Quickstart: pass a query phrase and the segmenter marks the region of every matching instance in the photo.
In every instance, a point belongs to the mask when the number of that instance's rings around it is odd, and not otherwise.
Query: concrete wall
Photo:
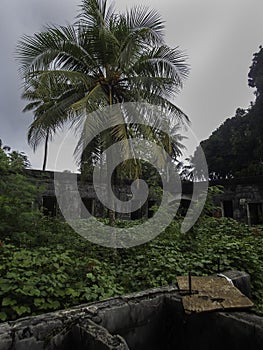
[[[235,179],[210,181],[209,186],[215,186],[220,185],[224,187],[224,193],[214,197],[215,205],[221,206],[223,216],[229,216],[239,221],[249,224],[263,223],[263,175],[256,177],[251,177]],[[59,173],[65,178],[61,182],[61,186],[65,189],[61,191],[62,200],[65,205],[68,203],[68,208],[74,218],[78,217],[82,217],[82,209],[73,198],[80,195],[81,198],[88,198],[94,200],[93,207],[93,215],[100,217],[104,216],[104,209],[97,197],[92,184],[86,183],[80,181],[80,176],[77,177],[78,180],[76,189],[72,183],[72,179],[78,175],[67,173]],[[55,198],[54,177],[54,172],[44,172],[36,170],[28,170],[27,173],[32,182],[44,185],[45,190],[43,195]],[[128,200],[131,193],[129,183],[124,183],[114,187],[114,191],[118,197],[123,201]],[[193,182],[182,182],[182,198],[190,201],[192,196],[193,186]],[[148,217],[148,200],[140,211],[139,217]],[[227,201],[232,208],[232,214],[228,215],[224,206]],[[117,214],[117,217],[124,219],[131,219],[131,213],[125,214]],[[157,200],[151,194],[149,200]]]
[[[31,169],[27,171],[27,175],[32,183],[43,187],[43,192],[42,197],[38,199],[38,205],[42,206],[44,197],[49,197],[55,201],[63,202],[63,207],[66,212],[67,217],[70,217],[74,219],[79,218],[86,218],[83,215],[84,204],[79,201],[78,198],[84,199],[92,199],[93,201],[92,208],[93,206],[92,214],[96,217],[105,217],[105,209],[97,197],[93,184],[81,181],[80,175],[71,173],[56,173],[49,171],[31,170]],[[127,201],[132,196],[131,191],[130,184],[124,183],[125,184],[116,185],[113,190],[117,198],[118,198],[122,201]],[[148,217],[148,203],[146,202],[139,211],[139,218],[144,218]],[[126,219],[131,219],[132,215],[131,213],[116,213],[117,218]],[[55,215],[59,215],[59,206],[56,205]],[[106,184],[104,190],[102,187],[102,194],[106,193]],[[57,184],[55,189],[54,178],[57,179]]]
[[[238,221],[240,221],[250,225],[257,224],[263,224],[263,176],[259,176],[257,177],[251,177],[235,179],[223,180],[219,180],[210,182],[210,186],[213,185],[220,185],[224,187],[224,193],[214,198],[216,204],[222,207],[223,214],[224,216],[224,202],[227,201],[232,203],[233,214],[232,217]]]
[[[155,350],[190,349],[217,350],[231,347],[232,350],[239,349],[261,349],[263,342],[263,317],[252,313],[240,312],[215,312],[186,315],[182,307],[181,298],[176,286],[168,286],[86,305],[81,305],[74,308],[0,324],[0,350],[56,350],[82,349],[93,350]]]

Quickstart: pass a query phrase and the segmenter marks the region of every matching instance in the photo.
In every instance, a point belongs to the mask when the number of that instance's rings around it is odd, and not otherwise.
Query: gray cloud
[[[21,100],[21,88],[22,82],[18,74],[18,65],[15,59],[15,50],[18,41],[23,34],[32,34],[42,29],[44,25],[53,23],[60,24],[64,24],[72,21],[76,13],[78,1],[73,1],[67,2],[63,0],[58,0],[54,1],[50,0],[46,1],[34,0],[14,0],[10,1],[6,0],[2,0],[1,4],[0,23],[0,43],[1,47],[0,64],[0,120],[1,124],[0,135],[5,144],[9,144],[12,148],[24,151],[28,154],[32,153],[26,142],[26,137],[27,129],[32,119],[32,113],[23,114],[22,112],[25,102]]]
[[[263,2],[256,0],[247,1],[243,0],[148,0],[120,0],[115,1],[117,9],[122,10],[135,4],[146,4],[158,10],[166,21],[166,35],[167,43],[171,46],[179,46],[188,53],[191,66],[191,74],[182,92],[176,101],[189,116],[192,122],[192,127],[199,140],[207,137],[226,118],[234,115],[236,108],[241,107],[246,108],[253,97],[253,91],[247,87],[247,76],[253,53],[257,51],[262,39],[262,22]],[[41,167],[42,149],[33,155],[26,142],[27,129],[32,119],[32,113],[23,114],[22,110],[25,104],[21,99],[21,81],[17,73],[18,66],[14,59],[15,48],[18,40],[22,34],[31,34],[42,29],[44,25],[49,23],[60,24],[71,23],[76,15],[81,0],[73,0],[69,1],[61,0],[2,0],[0,16],[0,43],[1,47],[0,64],[0,138],[13,148],[27,153],[34,167]],[[59,142],[55,140],[51,153],[55,150]],[[193,147],[190,140],[188,146]]]

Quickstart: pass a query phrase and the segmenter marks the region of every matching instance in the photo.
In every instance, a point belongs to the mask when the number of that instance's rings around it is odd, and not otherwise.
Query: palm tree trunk
[[[44,157],[42,169],[44,172],[46,168],[47,158],[48,147],[49,135],[49,131],[48,129],[45,140],[44,153]]]
[[[115,226],[116,224],[116,213],[114,209],[108,209],[109,225],[111,226]],[[115,169],[113,170],[112,179],[109,186],[113,187],[116,183],[116,178],[115,173],[116,173]],[[114,205],[114,198],[112,198],[111,190],[109,187],[108,192],[109,190],[109,198],[111,202],[111,207],[115,206]],[[108,136],[107,138],[109,141],[108,147],[110,147],[112,144],[112,140],[111,135],[106,135]],[[114,163],[113,162],[113,159],[107,159],[107,163],[110,164]]]
[[[109,218],[109,222],[110,226],[115,226],[116,224],[116,215],[115,210],[111,209],[109,209],[108,214]],[[112,188],[115,184],[115,169],[113,174],[112,175],[112,179],[111,186]],[[114,200],[112,197],[112,195],[110,195],[111,197],[111,206],[113,206]],[[107,160],[110,161],[111,163],[111,160]]]
[[[116,224],[116,215],[115,210],[109,209],[108,211],[109,221],[109,225],[111,226],[115,226]],[[109,87],[109,103],[111,107],[113,103],[112,94],[112,90],[110,85]],[[115,185],[115,177],[113,174],[112,179],[111,186]],[[109,145],[107,146],[111,146],[112,144],[112,137],[109,136]],[[109,164],[112,164],[112,159],[108,159],[107,162],[109,162]],[[111,203],[113,207],[114,200],[113,197]],[[114,172],[115,174],[115,169]]]

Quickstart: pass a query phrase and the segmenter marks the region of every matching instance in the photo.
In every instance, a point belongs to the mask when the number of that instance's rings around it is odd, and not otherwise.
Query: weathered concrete
[[[243,271],[231,270],[224,272],[224,275],[232,280],[233,283],[236,288],[237,288],[245,295],[249,298],[251,298],[251,286],[250,275],[247,273]]]
[[[0,350],[68,350],[72,349],[103,350],[169,350],[177,348],[190,349],[217,350],[228,347],[232,349],[261,349],[263,342],[263,317],[247,312],[215,312],[186,315],[182,307],[181,298],[176,286],[167,286],[111,299],[86,305],[82,305],[69,309],[0,324]]]
[[[263,176],[254,176],[252,177],[248,177],[210,181],[208,186],[216,186],[220,185],[224,187],[224,191],[222,194],[214,196],[214,201],[216,205],[221,206],[223,214],[223,216],[231,217],[238,221],[251,225],[263,224],[263,217],[262,213],[263,207]],[[224,203],[228,202],[231,209],[224,207]]]
[[[74,325],[66,332],[62,329],[60,333],[51,338],[46,348],[52,350],[54,349],[59,350],[72,350],[70,349],[79,350],[85,349],[92,350],[129,350],[125,340],[118,335],[112,335],[104,328],[87,319],[87,320],[81,322]]]
[[[39,170],[27,169],[26,173],[31,182],[36,185],[42,186],[43,192],[41,196],[37,201],[37,206],[42,208],[44,200],[47,198],[52,202],[53,209],[45,211],[46,213],[51,212],[51,216],[61,216],[58,203],[63,203],[63,215],[73,219],[82,218],[86,218],[87,216],[85,209],[88,204],[85,200],[89,201],[89,212],[96,217],[104,217],[105,213],[105,208],[98,198],[92,182],[81,181],[81,175],[76,173],[46,171],[44,172]],[[131,181],[121,181],[123,182],[113,186],[113,191],[118,198],[122,201],[126,201],[130,199],[131,193]],[[133,218],[148,218],[148,201],[145,202],[138,211],[138,217]],[[131,219],[134,214],[130,213],[116,213],[116,217],[122,219]],[[102,194],[106,192],[107,185],[102,185]],[[154,194],[151,194],[151,199],[154,200]]]
[[[85,218],[85,211],[83,212],[84,207],[89,204],[84,204],[85,200],[89,200],[91,212],[95,217],[104,217],[104,207],[98,199],[92,182],[82,181],[80,174],[45,171],[45,172],[39,170],[27,169],[27,175],[32,183],[44,185],[43,198],[38,198],[41,206],[44,197],[49,197],[56,201],[55,194],[64,203],[69,216],[75,218]],[[250,225],[263,224],[263,176],[250,177],[209,181],[209,186],[217,186],[219,185],[224,187],[224,192],[213,197],[215,205],[221,207],[222,216],[230,217]],[[148,200],[145,203],[137,212],[137,214],[125,213],[116,213],[118,218],[124,219],[147,218],[149,214],[148,210],[156,201],[156,195],[150,191]],[[113,186],[114,193],[122,201],[127,201],[131,195],[131,181],[122,180],[121,182]],[[194,183],[186,181],[182,181],[182,191],[181,196],[183,201],[191,201]],[[59,187],[61,187],[60,194],[55,193],[54,176],[60,178]],[[84,201],[81,205],[77,200],[72,201],[72,198],[78,198],[79,195]],[[59,216],[59,210],[54,214]],[[186,205],[181,202],[183,208]],[[183,209],[187,211],[188,207]]]
[[[182,306],[176,299],[171,298],[167,300],[170,317],[169,332],[167,334],[169,346],[165,349],[185,349],[220,350],[224,349],[239,350],[257,349],[258,350],[263,348],[263,318],[252,313],[240,312],[213,312],[185,315],[182,311]]]

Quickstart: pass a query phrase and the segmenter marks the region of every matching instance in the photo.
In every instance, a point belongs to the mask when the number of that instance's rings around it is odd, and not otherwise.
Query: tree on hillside
[[[255,92],[256,98],[255,102],[251,104],[250,108],[246,111],[242,109],[238,108],[234,117],[228,119],[216,130],[212,134],[208,139],[201,142],[201,146],[205,154],[208,163],[210,179],[217,179],[256,175],[263,175],[263,101],[262,97],[263,85],[263,51],[261,46],[259,52],[255,54],[248,75],[249,79],[248,82],[249,86],[256,88]]]
[[[34,227],[34,225],[39,218],[39,212],[32,210],[32,204],[38,196],[39,192],[38,188],[32,184],[25,174],[25,169],[30,165],[26,156],[22,153],[12,150],[7,146],[4,147],[0,139],[0,171],[1,175],[0,180],[0,235],[1,239],[8,237],[12,237],[15,241],[15,235],[20,233],[27,232]]]
[[[249,78],[248,83],[250,87],[256,88],[256,93],[255,93],[257,97],[261,96],[263,92],[263,49],[260,45],[259,52],[255,53],[252,62],[248,76]]]
[[[188,73],[188,67],[185,62],[185,57],[178,48],[169,48],[164,41],[164,23],[157,12],[141,6],[134,7],[125,13],[117,14],[107,0],[83,0],[80,13],[75,24],[66,26],[49,26],[43,31],[32,36],[24,36],[18,44],[17,51],[26,90],[30,89],[36,78],[39,82],[43,76],[48,77],[49,81],[66,81],[68,85],[66,89],[62,89],[61,94],[55,93],[60,102],[55,118],[48,118],[42,125],[47,132],[41,134],[44,139],[49,130],[55,132],[57,128],[69,120],[75,124],[84,119],[89,113],[110,105],[128,102],[146,102],[159,106],[178,121],[188,121],[186,115],[172,102],[182,86],[182,82]],[[102,141],[99,145],[105,148],[117,141],[128,139],[132,136],[122,123],[100,136]],[[137,127],[139,134],[145,133],[145,129]],[[167,150],[173,151],[170,143],[168,141]],[[155,132],[155,137],[158,138],[159,134]]]

